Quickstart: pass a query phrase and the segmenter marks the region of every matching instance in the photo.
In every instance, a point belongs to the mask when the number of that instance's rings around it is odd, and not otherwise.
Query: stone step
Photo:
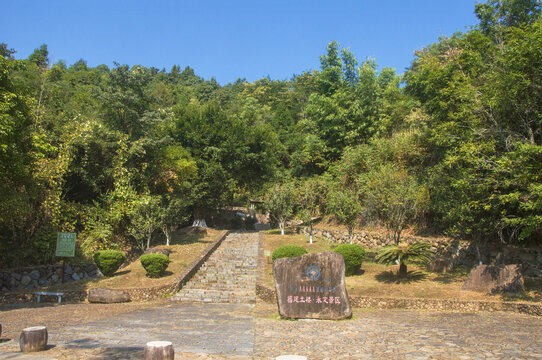
[[[255,289],[258,261],[257,260],[259,242],[257,233],[231,233],[202,266],[191,280],[173,298],[177,300],[190,302],[255,303]]]

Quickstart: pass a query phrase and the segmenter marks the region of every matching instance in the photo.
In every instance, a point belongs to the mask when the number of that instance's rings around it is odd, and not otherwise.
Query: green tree
[[[325,199],[327,192],[326,184],[320,178],[310,178],[301,183],[298,190],[297,198],[299,202],[299,209],[298,214],[309,228],[309,243],[312,244],[313,240],[313,219],[319,215],[325,206]]]
[[[140,245],[140,249],[148,248],[149,250],[152,236],[155,230],[159,228],[161,223],[162,210],[160,207],[160,197],[148,195],[146,196],[140,196],[133,204],[133,209],[129,215],[130,219],[130,224],[128,228],[128,232]],[[145,245],[145,239],[146,241],[146,248]]]
[[[287,220],[290,220],[294,213],[294,208],[296,201],[293,185],[290,183],[283,183],[281,184],[276,184],[268,191],[264,205],[273,220],[277,222],[281,231],[281,235],[284,235],[285,228]]]
[[[348,231],[350,243],[351,245],[353,242],[353,230],[361,215],[362,207],[359,201],[357,193],[347,189],[342,189],[340,190],[336,190],[329,193],[327,201],[328,207],[328,212],[334,216],[341,224],[345,225]]]
[[[427,188],[419,185],[416,179],[408,174],[407,170],[402,170],[390,165],[384,165],[379,168],[371,171],[363,175],[363,190],[365,197],[365,206],[367,212],[385,224],[391,238],[395,245],[399,244],[402,231],[425,211],[429,202],[429,197]]]

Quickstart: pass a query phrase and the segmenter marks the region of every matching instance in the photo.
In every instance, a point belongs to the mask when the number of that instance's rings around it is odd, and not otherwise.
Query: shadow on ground
[[[403,283],[407,283],[418,282],[426,279],[427,275],[420,271],[411,270],[413,271],[408,271],[406,277],[401,277],[397,276],[397,274],[390,270],[391,271],[384,271],[377,275],[375,277],[377,281],[385,283],[396,283],[398,284]]]

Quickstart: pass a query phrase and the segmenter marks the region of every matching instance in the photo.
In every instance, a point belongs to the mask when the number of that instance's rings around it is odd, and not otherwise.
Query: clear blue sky
[[[140,1],[92,0],[59,0],[39,1],[15,0],[3,3],[0,25],[0,40],[16,50],[15,58],[24,58],[43,43],[48,45],[51,62],[63,60],[70,65],[82,58],[91,66],[103,64],[113,67],[113,62],[131,65],[139,64],[169,70],[175,64],[193,67],[197,74],[207,79],[214,76],[222,85],[245,77],[249,82],[269,75],[273,79],[287,79],[306,70],[319,68],[319,56],[324,54],[327,43],[336,39],[343,47],[349,47],[360,62],[368,57],[374,57],[379,65],[396,68],[398,73],[403,73],[413,59],[413,52],[437,41],[440,35],[448,36],[457,31],[464,31],[478,22],[473,12],[476,0],[337,0],[333,1],[313,0],[194,0]]]

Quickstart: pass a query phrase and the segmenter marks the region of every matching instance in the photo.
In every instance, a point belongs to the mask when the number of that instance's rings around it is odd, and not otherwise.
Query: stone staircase
[[[236,232],[229,235],[202,266],[195,275],[172,299],[189,302],[234,303],[255,303],[255,288],[257,273],[259,237],[257,232],[251,233]]]

